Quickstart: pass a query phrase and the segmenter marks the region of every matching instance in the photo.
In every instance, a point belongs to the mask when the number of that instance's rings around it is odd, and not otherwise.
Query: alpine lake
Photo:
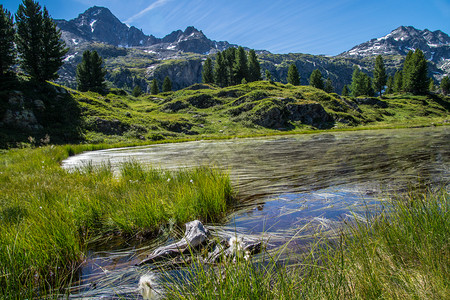
[[[115,170],[125,161],[137,161],[144,165],[165,169],[176,169],[197,166],[209,166],[223,169],[229,173],[239,200],[221,224],[204,224],[211,230],[224,235],[242,234],[264,241],[267,251],[278,251],[283,247],[285,253],[300,253],[317,232],[332,236],[337,233],[343,221],[354,218],[362,220],[370,214],[375,214],[384,208],[383,201],[390,196],[405,193],[413,189],[425,190],[442,188],[450,190],[450,126],[423,128],[356,131],[284,136],[164,144],[141,147],[103,150],[83,153],[69,158],[63,162],[63,167],[69,169],[89,164],[96,165],[110,163]],[[149,265],[140,267],[134,266],[156,247],[174,242],[170,233],[162,233],[158,238],[143,242],[109,240],[89,249],[86,261],[80,271],[79,279],[71,289],[71,299],[126,298],[138,298],[137,283],[141,276],[150,270],[157,272]]]

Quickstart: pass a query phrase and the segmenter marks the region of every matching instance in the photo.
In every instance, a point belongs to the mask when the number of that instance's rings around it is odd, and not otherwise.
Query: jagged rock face
[[[90,8],[76,18],[70,21],[62,20],[54,20],[62,32],[62,36],[68,46],[72,47],[81,43],[92,42],[101,42],[117,46],[131,47],[152,45],[156,42],[156,38],[152,36],[147,36],[141,31],[134,27],[129,27],[121,22],[113,15],[109,9],[95,6]]]
[[[129,27],[116,18],[108,8],[94,6],[90,8],[73,20],[68,21],[64,20],[55,20],[62,33],[62,37],[68,46],[72,48],[79,46],[77,45],[93,42],[99,42],[121,47],[144,47],[153,50],[169,50],[198,53],[203,54],[213,51],[222,50],[235,45],[231,45],[227,42],[218,42],[210,40],[200,31],[192,27],[187,27],[185,31],[177,30],[168,35],[163,38],[157,38],[152,35],[146,35],[140,30],[133,26]]]
[[[201,82],[202,63],[202,59],[193,59],[191,60],[182,60],[178,62],[168,65],[163,64],[157,67],[153,71],[148,74],[148,79],[152,78],[156,78],[160,84],[162,89],[162,84],[166,76],[171,77],[173,90],[177,90],[191,85],[198,82]]]
[[[410,49],[411,50],[419,49],[423,51],[427,59],[437,63],[441,61],[450,59],[450,37],[446,34],[439,30],[432,32],[427,29],[423,30],[418,30],[411,26],[401,26],[385,36],[377,39],[373,39],[365,43],[359,45],[344,53],[340,54],[340,56],[349,57],[363,57],[379,55],[406,55]]]

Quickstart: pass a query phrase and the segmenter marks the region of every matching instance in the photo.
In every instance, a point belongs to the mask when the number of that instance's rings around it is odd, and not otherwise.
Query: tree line
[[[202,77],[202,81],[209,84],[213,83],[221,87],[223,87],[261,80],[261,74],[260,65],[254,50],[247,51],[242,47],[236,48],[232,47],[220,52],[216,53],[214,68],[211,57],[207,58],[203,66]]]
[[[428,77],[428,64],[423,52],[419,48],[414,51],[410,50],[407,55],[403,64],[402,69],[397,70],[394,76],[387,75],[382,55],[378,55],[375,60],[375,64],[373,72],[373,79],[368,75],[360,70],[356,65],[352,75],[352,82],[350,87],[344,86],[342,93],[343,96],[349,96],[350,94],[355,97],[363,95],[370,96],[374,96],[377,92],[381,97],[384,91],[385,94],[400,93],[409,93],[417,95],[421,95],[436,91],[436,89],[433,78]],[[449,94],[449,79],[446,75],[441,81],[441,90],[444,95]]]

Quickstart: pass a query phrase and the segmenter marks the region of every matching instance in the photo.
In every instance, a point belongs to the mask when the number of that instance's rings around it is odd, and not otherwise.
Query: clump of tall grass
[[[161,226],[170,223],[181,224],[196,218],[206,221],[217,221],[224,216],[233,200],[233,192],[228,174],[218,170],[204,167],[174,171],[167,171],[150,168],[146,169],[134,162],[123,163],[120,176],[115,176],[110,165],[106,164],[98,167],[87,165],[72,172],[61,169],[60,163],[70,152],[64,147],[52,147],[12,150],[0,155],[0,298],[31,298],[44,295],[56,287],[63,287],[76,276],[76,269],[83,260],[88,243],[106,235],[124,235],[134,238],[142,238],[156,233]]]
[[[171,281],[166,292],[168,299],[403,299],[450,299],[450,228],[450,201],[448,192],[442,191],[434,194],[412,194],[404,198],[391,200],[386,206],[386,210],[365,220],[356,219],[345,224],[341,234],[338,238],[324,242],[319,240],[310,245],[309,249],[300,260],[291,264],[283,264],[270,256],[269,260],[256,262],[241,260],[235,263],[226,262],[215,267],[209,267],[194,265],[184,280]]]

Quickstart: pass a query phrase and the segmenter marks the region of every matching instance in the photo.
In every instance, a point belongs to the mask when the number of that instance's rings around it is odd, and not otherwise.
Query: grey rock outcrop
[[[39,123],[32,108],[25,107],[25,99],[23,93],[19,91],[13,91],[7,95],[8,103],[8,107],[0,118],[2,125],[3,126],[16,129],[25,130],[38,130],[43,128]],[[40,100],[34,101],[34,106],[39,110],[45,110],[45,104]]]

